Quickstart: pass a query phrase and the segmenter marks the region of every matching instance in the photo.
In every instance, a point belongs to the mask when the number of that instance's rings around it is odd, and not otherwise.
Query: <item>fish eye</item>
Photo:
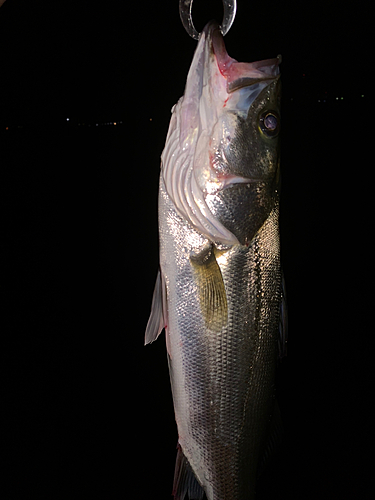
[[[275,137],[278,135],[280,128],[280,120],[278,114],[274,111],[266,111],[261,114],[259,118],[259,127],[263,134],[271,138]]]

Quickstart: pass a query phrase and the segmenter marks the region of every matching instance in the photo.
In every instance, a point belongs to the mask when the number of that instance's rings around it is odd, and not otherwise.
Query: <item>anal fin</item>
[[[180,445],[178,445],[174,477],[173,488],[172,494],[175,500],[184,500],[186,495],[189,500],[202,500],[204,497],[204,491],[196,478],[192,469],[188,461],[183,453]]]

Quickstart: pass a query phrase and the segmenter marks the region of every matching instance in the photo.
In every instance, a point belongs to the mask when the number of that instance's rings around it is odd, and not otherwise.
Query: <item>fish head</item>
[[[184,95],[174,108],[166,145],[162,157],[166,190],[175,203],[177,210],[197,229],[215,243],[229,245],[238,243],[247,244],[261,226],[274,206],[277,196],[279,163],[280,97],[279,58],[249,63],[238,62],[227,54],[222,34],[216,22],[211,22],[203,29],[188,75]]]
[[[273,178],[278,169],[279,161],[280,105],[280,84],[279,67],[280,57],[252,63],[239,63],[227,54],[221,32],[214,24],[209,24],[206,28],[211,35],[211,47],[212,57],[207,61],[208,65],[205,71],[209,73],[219,73],[213,81],[210,92],[216,97],[201,101],[202,108],[206,105],[211,108],[211,101],[217,102],[210,130],[209,152],[211,160],[210,167],[213,171],[213,179],[217,173],[229,178],[225,186],[237,182],[232,178],[245,178],[255,181],[266,181]],[[208,109],[204,111],[208,114]]]

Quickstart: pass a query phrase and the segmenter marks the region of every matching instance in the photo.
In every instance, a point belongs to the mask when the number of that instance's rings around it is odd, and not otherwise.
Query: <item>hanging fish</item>
[[[239,63],[227,54],[220,29],[214,21],[203,29],[188,75],[184,95],[173,108],[167,139],[162,155],[159,198],[160,271],[157,278],[149,321],[146,330],[145,343],[151,343],[165,328],[169,367],[178,435],[178,447],[173,492],[176,500],[183,500],[187,492],[190,499],[202,499],[204,492],[209,500],[248,500],[254,498],[258,465],[267,446],[267,436],[271,428],[275,404],[274,380],[278,349],[285,350],[285,331],[280,311],[285,310],[280,263],[279,230],[279,171],[280,87],[278,58],[252,63]]]

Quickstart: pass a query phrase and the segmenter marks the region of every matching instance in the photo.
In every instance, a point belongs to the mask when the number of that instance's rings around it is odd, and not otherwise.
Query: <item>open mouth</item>
[[[208,40],[212,39],[212,49],[215,55],[218,67],[221,74],[227,81],[227,94],[244,87],[253,85],[257,83],[269,80],[273,80],[279,76],[279,65],[281,61],[281,55],[276,58],[249,63],[239,62],[228,55],[225,45],[223,37],[216,22],[209,22],[205,28],[205,32]]]

